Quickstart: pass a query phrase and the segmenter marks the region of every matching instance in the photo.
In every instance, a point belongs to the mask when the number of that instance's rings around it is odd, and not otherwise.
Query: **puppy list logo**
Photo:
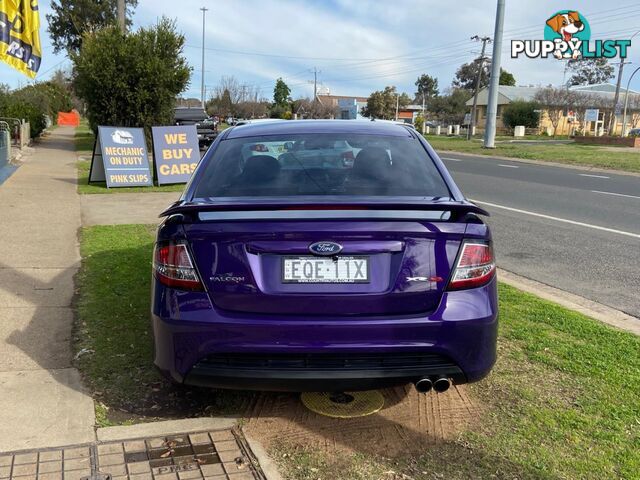
[[[547,19],[544,29],[544,40],[512,40],[511,53],[512,58],[517,58],[522,54],[529,58],[547,58],[551,55],[558,59],[598,58],[626,58],[628,48],[631,44],[631,40],[591,40],[591,29],[586,18],[577,11],[571,10],[563,10],[557,12]]]

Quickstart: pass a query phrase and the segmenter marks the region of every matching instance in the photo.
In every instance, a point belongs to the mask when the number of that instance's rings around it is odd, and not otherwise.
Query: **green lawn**
[[[78,193],[83,194],[103,194],[141,192],[180,192],[184,190],[185,185],[181,184],[146,187],[133,187],[107,188],[105,182],[88,183],[91,161],[91,155],[93,150],[95,138],[86,121],[82,121],[75,133],[75,139],[76,151],[83,156],[77,163],[78,175]],[[153,172],[153,161],[150,160],[150,171]]]
[[[470,393],[483,408],[483,416],[471,430],[463,432],[456,441],[438,444],[416,457],[393,459],[361,455],[329,455],[284,441],[272,452],[289,479],[361,479],[461,479],[465,478],[640,479],[640,337],[611,328],[591,319],[505,285],[500,285],[500,309],[499,360],[489,378],[469,386]],[[87,349],[77,363],[97,401],[100,424],[120,423],[155,417],[173,417],[240,412],[252,394],[191,389],[184,392],[168,386],[151,366],[152,346],[148,316],[153,227],[138,225],[84,227],[81,236],[82,265],[78,278],[76,350]]]
[[[430,144],[438,151],[451,151],[484,155],[504,156],[519,159],[527,159],[554,162],[573,165],[588,166],[634,172],[640,172],[640,155],[633,151],[614,151],[598,146],[571,144],[546,144],[542,142],[535,144],[497,143],[495,149],[483,149],[481,142],[477,140],[469,141],[456,137],[429,135],[425,136]]]

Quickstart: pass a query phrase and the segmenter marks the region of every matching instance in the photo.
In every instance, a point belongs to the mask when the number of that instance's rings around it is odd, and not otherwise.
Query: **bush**
[[[37,137],[46,127],[45,116],[49,116],[55,123],[59,111],[69,111],[71,107],[71,100],[68,92],[61,86],[51,82],[41,82],[10,92],[3,88],[0,92],[0,116],[24,119],[30,123],[31,137]]]
[[[527,128],[534,128],[538,127],[539,121],[539,113],[535,111],[540,108],[536,102],[520,101],[514,101],[507,105],[504,109],[502,116],[502,120],[504,125],[510,128],[513,128],[517,126],[524,126]]]
[[[183,54],[184,36],[176,32],[174,23],[163,17],[156,26],[140,29],[136,32],[125,35],[116,27],[110,27],[85,35],[80,53],[72,55],[75,77],[74,84],[77,94],[86,101],[88,119],[91,127],[95,132],[98,125],[144,127],[148,136],[151,126],[172,124],[175,99],[188,85],[191,71]]]

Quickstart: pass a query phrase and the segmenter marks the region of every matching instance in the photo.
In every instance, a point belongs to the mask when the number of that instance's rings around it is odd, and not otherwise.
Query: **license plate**
[[[340,257],[336,258],[298,257],[284,257],[282,262],[283,282],[286,283],[369,283],[369,257]]]

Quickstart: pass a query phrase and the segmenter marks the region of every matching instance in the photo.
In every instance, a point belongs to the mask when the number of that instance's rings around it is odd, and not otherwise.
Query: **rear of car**
[[[465,199],[433,150],[412,128],[378,122],[301,121],[248,125],[223,132],[200,163],[181,199],[167,210],[155,246],[152,309],[156,364],[173,382],[222,388],[303,391],[370,389],[413,382],[425,390],[437,381],[461,383],[476,381],[488,374],[496,358],[497,306],[495,267],[489,229],[479,216],[487,213]]]

